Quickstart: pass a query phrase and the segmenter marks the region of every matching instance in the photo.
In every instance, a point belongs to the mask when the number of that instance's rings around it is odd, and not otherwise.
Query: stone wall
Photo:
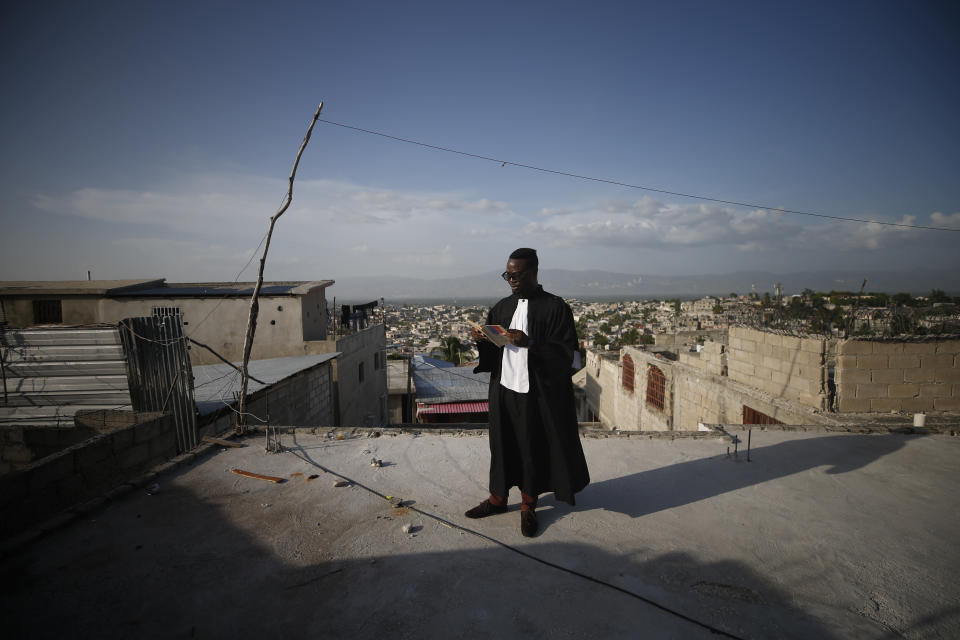
[[[173,416],[169,414],[136,414],[129,412],[93,411],[77,414],[76,420],[78,429],[97,434],[0,477],[0,537],[11,535],[76,504],[96,497],[176,455],[176,436]],[[118,422],[117,416],[107,414],[125,414]]]
[[[931,340],[911,342],[845,340],[838,343],[835,372],[837,391],[837,410],[841,412],[885,412],[896,411],[921,412],[960,411],[960,340]]]
[[[828,409],[828,400],[826,390],[826,368],[827,340],[822,338],[803,338],[739,327],[732,327],[730,333],[727,355],[729,379],[745,384],[777,397],[781,397],[820,410]]]

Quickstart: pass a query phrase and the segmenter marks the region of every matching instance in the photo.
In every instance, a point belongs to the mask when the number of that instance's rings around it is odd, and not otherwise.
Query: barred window
[[[34,324],[58,324],[62,323],[62,307],[61,300],[33,300]]]
[[[182,310],[178,307],[152,307],[152,317],[182,316]]]
[[[635,373],[633,359],[628,355],[624,355],[623,359],[622,374],[622,388],[629,393],[634,393],[634,382]]]
[[[748,406],[743,405],[743,415],[742,424],[749,425],[783,424],[784,423],[772,417],[755,410]]]
[[[650,365],[648,369],[646,392],[646,404],[660,411],[664,411],[665,383],[665,377],[663,372],[656,366]]]

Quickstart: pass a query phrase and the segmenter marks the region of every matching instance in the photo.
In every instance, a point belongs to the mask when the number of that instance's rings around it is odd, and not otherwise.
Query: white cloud
[[[155,225],[187,232],[208,229],[213,225],[240,225],[260,222],[264,225],[279,208],[286,191],[286,183],[281,180],[238,175],[212,175],[192,179],[164,190],[115,190],[92,187],[81,188],[64,194],[38,194],[31,203],[42,211],[106,222]],[[482,198],[471,198],[459,193],[404,191],[370,187],[345,181],[327,180],[307,180],[295,184],[292,204],[282,219],[297,218],[308,224],[375,225],[405,223],[413,219],[466,214],[489,216],[513,216],[508,203]]]
[[[933,226],[948,228],[952,228],[960,230],[960,212],[956,212],[952,214],[948,215],[939,212],[935,212],[930,215],[930,224]]]

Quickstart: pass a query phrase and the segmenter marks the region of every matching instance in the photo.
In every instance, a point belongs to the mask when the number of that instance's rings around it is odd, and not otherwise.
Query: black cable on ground
[[[544,565],[614,590],[643,602],[655,608],[691,623],[718,635],[737,640],[745,640],[740,637],[689,616],[629,590],[580,572],[535,556],[490,536],[447,520],[441,517],[410,505],[400,503],[404,507],[447,526],[470,534],[502,547],[517,554]],[[311,459],[303,450],[302,446],[297,445],[298,452],[288,448],[293,455],[317,468],[359,487],[385,500],[391,501],[386,495],[351,478],[327,468]]]

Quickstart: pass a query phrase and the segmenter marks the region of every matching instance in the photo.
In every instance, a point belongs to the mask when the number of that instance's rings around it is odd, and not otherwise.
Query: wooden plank
[[[239,448],[245,447],[247,445],[240,443],[234,442],[222,439],[209,436],[202,437],[202,441],[215,444],[226,447]]]
[[[239,475],[251,478],[264,480],[275,483],[280,483],[285,482],[283,478],[259,474],[235,468],[231,471],[238,475]]]

